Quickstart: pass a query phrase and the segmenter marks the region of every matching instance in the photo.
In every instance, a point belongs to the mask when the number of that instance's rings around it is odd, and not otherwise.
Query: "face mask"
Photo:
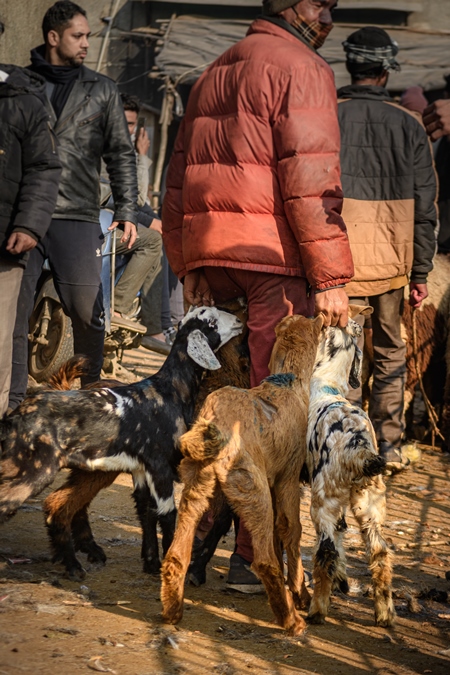
[[[319,22],[308,23],[294,8],[292,8],[296,14],[296,18],[291,24],[301,35],[308,43],[313,48],[317,50],[323,45],[327,37],[333,28],[333,24],[326,24]]]

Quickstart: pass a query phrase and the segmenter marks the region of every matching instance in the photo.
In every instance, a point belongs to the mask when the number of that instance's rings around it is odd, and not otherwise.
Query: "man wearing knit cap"
[[[344,201],[343,216],[346,223],[355,267],[355,276],[345,289],[353,302],[368,302],[374,309],[372,320],[374,367],[369,413],[374,427],[380,451],[392,473],[404,469],[400,448],[404,430],[403,403],[406,367],[405,360],[405,346],[401,336],[400,322],[403,309],[404,287],[409,284],[409,304],[416,309],[427,296],[427,278],[435,251],[436,199],[436,183],[429,142],[417,115],[394,103],[386,88],[389,71],[400,69],[396,57],[398,48],[383,29],[368,26],[352,33],[343,44],[346,55],[346,64],[353,83],[339,90],[339,119],[341,131],[341,160]],[[361,390],[348,394],[356,402],[360,402]]]
[[[170,265],[183,282],[185,299],[195,305],[209,305],[245,295],[248,302],[249,347],[251,358],[251,386],[255,386],[269,374],[268,364],[275,337],[274,327],[284,316],[296,313],[308,316],[322,311],[327,324],[346,326],[348,300],[343,286],[353,277],[353,266],[344,222],[341,216],[342,199],[339,159],[339,133],[334,76],[329,66],[316,52],[332,28],[331,12],[337,0],[263,0],[263,16],[252,23],[246,37],[229,49],[207,68],[192,90],[169,168],[162,217],[164,242]],[[241,523],[235,552],[231,557],[228,585],[237,590],[251,590],[257,581],[249,568],[253,558],[250,536]]]

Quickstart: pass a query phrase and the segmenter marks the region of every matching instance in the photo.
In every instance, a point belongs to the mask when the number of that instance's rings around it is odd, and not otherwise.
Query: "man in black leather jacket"
[[[28,254],[44,236],[48,228],[56,201],[61,168],[56,149],[56,140],[48,123],[46,111],[40,99],[44,88],[44,81],[39,77],[13,65],[0,65],[0,419],[7,409],[11,373],[12,341],[17,302],[22,277]]]
[[[101,254],[102,236],[99,221],[99,176],[102,157],[107,167],[115,204],[115,217],[110,229],[120,226],[123,231],[122,241],[132,245],[136,237],[137,199],[136,161],[117,87],[110,79],[83,66],[88,47],[89,27],[84,9],[68,0],[63,0],[50,7],[43,20],[44,45],[32,50],[30,69],[46,79],[46,102],[49,118],[59,142],[59,155],[63,166],[56,206],[48,233],[32,253],[21,287],[14,338],[13,369],[9,407],[15,407],[24,397],[27,384],[27,345],[28,322],[32,310],[34,293],[44,258],[49,258],[57,291],[65,312],[72,319],[75,353],[87,354],[92,366],[82,384],[97,380],[100,376],[104,338],[103,301],[101,287]]]

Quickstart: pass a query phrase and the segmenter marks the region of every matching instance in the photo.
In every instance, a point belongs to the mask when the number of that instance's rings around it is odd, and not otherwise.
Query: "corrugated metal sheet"
[[[245,21],[205,19],[186,15],[180,16],[173,20],[166,41],[155,61],[161,72],[186,84],[192,84],[211,62],[233,44],[245,36],[249,23]],[[443,87],[443,75],[450,72],[450,35],[440,35],[418,32],[406,29],[389,29],[389,35],[399,43],[400,50],[398,58],[402,66],[401,73],[392,73],[389,86],[392,90],[400,91],[410,86],[419,84],[426,90],[438,89]],[[356,27],[336,25],[320,52],[333,68],[336,76],[336,83],[339,88],[350,81],[345,68],[345,61],[342,43]]]

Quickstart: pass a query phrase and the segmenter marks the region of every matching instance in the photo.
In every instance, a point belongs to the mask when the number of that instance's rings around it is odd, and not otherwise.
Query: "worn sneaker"
[[[230,567],[226,585],[228,589],[239,592],[249,594],[261,594],[266,592],[262,583],[250,568],[250,564],[246,560],[236,553],[233,553],[230,558]]]
[[[171,347],[173,344],[175,340],[177,333],[177,331],[175,327],[171,327],[162,331],[165,338],[166,343]]]
[[[386,470],[391,474],[395,474],[403,471],[409,467],[410,461],[406,456],[402,458],[402,454],[399,448],[396,448],[391,444],[385,441],[380,441],[379,446],[379,455],[386,460]]]

